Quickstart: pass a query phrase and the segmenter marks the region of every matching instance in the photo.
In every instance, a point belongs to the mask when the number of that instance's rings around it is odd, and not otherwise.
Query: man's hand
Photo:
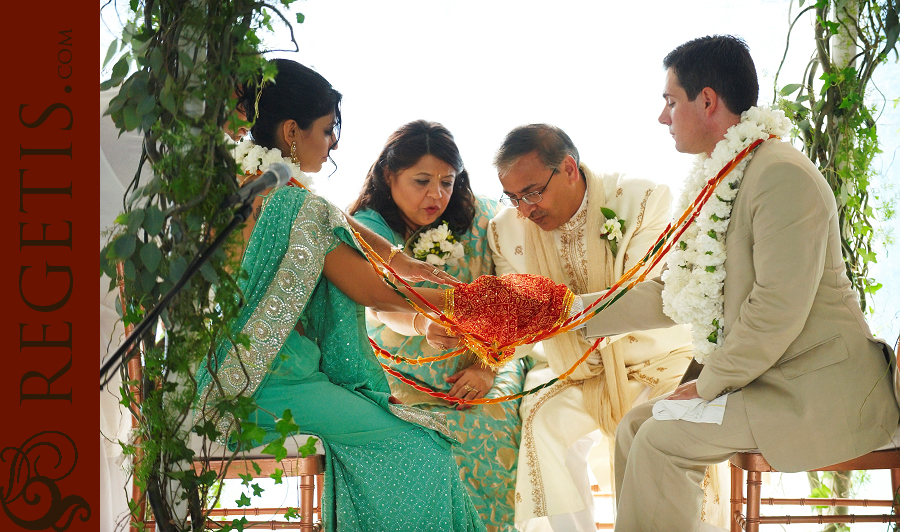
[[[666,400],[686,400],[695,399],[700,397],[697,391],[696,380],[693,380],[678,386]]]

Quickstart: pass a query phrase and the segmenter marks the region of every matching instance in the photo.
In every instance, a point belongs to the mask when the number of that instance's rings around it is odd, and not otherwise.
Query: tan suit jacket
[[[724,285],[724,344],[708,356],[696,384],[699,394],[705,399],[742,389],[750,428],[761,452],[775,469],[787,472],[809,470],[860,456],[887,443],[896,429],[900,414],[893,390],[894,355],[889,346],[871,335],[848,279],[841,252],[836,203],[829,186],[810,160],[790,145],[773,138],[759,147],[748,165],[734,205],[726,237],[726,279]],[[660,327],[672,321],[662,311],[660,278],[640,284],[618,302],[587,324],[587,337],[630,330]]]

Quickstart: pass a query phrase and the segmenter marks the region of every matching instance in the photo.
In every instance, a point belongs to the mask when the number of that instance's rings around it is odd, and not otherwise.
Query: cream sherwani
[[[516,522],[518,527],[531,518],[581,512],[593,500],[586,480],[587,464],[582,457],[583,480],[572,476],[566,454],[580,440],[599,429],[608,436],[614,433],[616,424],[637,398],[652,398],[674,389],[691,358],[690,333],[686,325],[673,328],[619,335],[610,339],[567,379],[524,399],[520,411],[523,422],[516,486]],[[587,179],[587,191],[581,207],[566,224],[547,233],[511,208],[504,209],[489,224],[489,242],[493,253],[497,275],[509,273],[537,273],[569,286],[577,294],[605,289],[645,255],[670,220],[671,193],[666,186],[617,174],[595,175],[582,164],[581,169]],[[526,389],[547,381],[565,371],[591,347],[578,332],[573,332],[518,350],[517,356],[531,355],[537,360],[526,381]],[[615,256],[599,233],[605,220],[599,208],[610,208],[626,225]],[[592,530],[594,521],[587,508]]]

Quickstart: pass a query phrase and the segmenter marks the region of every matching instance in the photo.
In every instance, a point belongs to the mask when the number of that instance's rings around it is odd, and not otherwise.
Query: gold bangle
[[[417,313],[413,315],[412,323],[412,327],[417,334],[418,335],[423,336],[426,335],[422,332],[420,332],[416,324],[416,319],[418,318],[419,314]]]
[[[387,265],[391,265],[390,264],[395,255],[403,249],[401,246],[395,246],[391,248],[391,251],[386,262]]]

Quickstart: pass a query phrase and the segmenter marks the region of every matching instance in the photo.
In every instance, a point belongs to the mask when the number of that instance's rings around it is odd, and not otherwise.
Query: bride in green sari
[[[251,391],[258,407],[251,419],[267,432],[262,445],[281,436],[275,424],[288,408],[301,432],[319,436],[327,453],[322,516],[325,531],[480,531],[485,529],[460,481],[457,466],[450,451],[453,442],[444,417],[394,403],[384,375],[365,334],[364,306],[383,312],[409,311],[408,303],[378,278],[364,257],[343,212],[309,190],[311,182],[306,173],[317,173],[337,145],[341,96],[322,76],[295,62],[279,58],[274,83],[243,86],[238,92],[238,108],[252,124],[252,141],[244,140],[236,149],[236,159],[250,178],[275,161],[289,163],[296,185],[275,189],[258,202],[256,213],[244,232],[246,244],[240,266],[250,275],[239,282],[246,303],[232,327],[233,334],[244,333],[250,338],[249,347],[223,342],[211,364],[217,367],[215,384],[206,366],[198,369],[198,410],[201,417],[214,420],[226,438],[234,420],[215,416],[215,406],[218,400]],[[392,267],[427,279],[430,267],[399,256],[391,260]],[[434,305],[442,305],[442,289],[419,290]],[[387,258],[391,245],[362,233]]]

